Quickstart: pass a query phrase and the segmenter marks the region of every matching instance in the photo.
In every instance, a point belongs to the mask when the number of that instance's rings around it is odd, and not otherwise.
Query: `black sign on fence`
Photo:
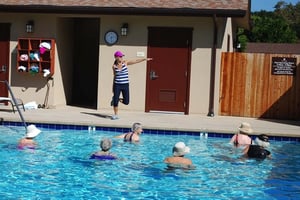
[[[296,68],[297,58],[285,57],[272,57],[272,75],[295,75],[296,73]]]

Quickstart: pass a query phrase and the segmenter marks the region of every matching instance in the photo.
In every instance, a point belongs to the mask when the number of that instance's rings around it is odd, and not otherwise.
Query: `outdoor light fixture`
[[[29,33],[33,33],[34,29],[34,22],[35,21],[31,20],[27,22],[26,25],[26,32]]]
[[[127,36],[128,30],[128,23],[124,23],[121,28],[121,35],[123,36]]]

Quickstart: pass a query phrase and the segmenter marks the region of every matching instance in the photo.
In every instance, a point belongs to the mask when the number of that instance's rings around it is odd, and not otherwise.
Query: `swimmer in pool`
[[[18,145],[18,149],[34,149],[37,145],[37,143],[33,140],[36,136],[40,134],[41,131],[34,126],[36,125],[29,125],[26,129],[27,132],[26,133],[25,137],[19,140]]]
[[[239,128],[238,134],[237,132],[232,138],[231,137],[230,143],[234,144],[237,148],[238,147],[245,145],[249,145],[252,144],[252,140],[249,136],[249,134],[253,133],[253,129],[252,129],[250,124],[246,122],[242,122]]]
[[[194,169],[195,167],[190,159],[184,157],[185,155],[186,154],[190,152],[190,148],[183,143],[183,142],[179,142],[175,144],[173,148],[173,156],[172,156],[165,158],[164,163],[166,163],[169,169],[179,168],[186,169]]]
[[[112,160],[117,159],[117,157],[109,151],[111,149],[112,145],[112,140],[107,138],[105,138],[100,141],[100,145],[101,151],[96,152],[91,155],[90,159],[107,160]]]
[[[116,138],[123,138],[125,142],[139,142],[140,136],[143,131],[141,123],[134,123],[132,127],[132,131],[127,133],[122,134],[117,136],[114,137]]]
[[[255,158],[264,159],[268,157],[269,159],[271,156],[271,152],[266,149],[267,148],[270,146],[269,140],[267,135],[263,134],[262,134],[258,136],[257,136],[255,140],[255,144],[249,145],[245,148],[243,152],[245,157],[251,158]]]

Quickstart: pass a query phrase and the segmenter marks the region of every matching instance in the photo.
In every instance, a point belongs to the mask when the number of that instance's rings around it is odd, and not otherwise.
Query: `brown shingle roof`
[[[210,16],[215,15],[218,17],[234,17],[237,19],[236,23],[246,28],[248,27],[251,0],[0,0],[0,12],[48,13],[59,13],[94,14],[130,15],[150,15],[161,16],[165,15],[174,16]]]
[[[247,45],[245,51],[247,53],[263,53],[280,54],[300,54],[300,45],[299,43],[295,44],[283,43],[247,43]]]
[[[116,7],[149,8],[181,8],[204,9],[221,9],[234,10],[238,9],[243,10],[248,10],[248,0],[28,0],[1,0],[0,5],[12,5],[16,6],[18,5],[27,6],[32,5],[42,5],[63,6],[67,6],[76,7],[80,6],[91,7]]]

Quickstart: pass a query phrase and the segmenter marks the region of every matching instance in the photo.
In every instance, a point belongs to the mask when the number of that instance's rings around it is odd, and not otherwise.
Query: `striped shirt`
[[[125,84],[129,83],[129,79],[128,70],[127,66],[123,63],[122,65],[122,69],[121,67],[120,71],[116,65],[114,65],[115,77],[114,83],[119,84]]]

